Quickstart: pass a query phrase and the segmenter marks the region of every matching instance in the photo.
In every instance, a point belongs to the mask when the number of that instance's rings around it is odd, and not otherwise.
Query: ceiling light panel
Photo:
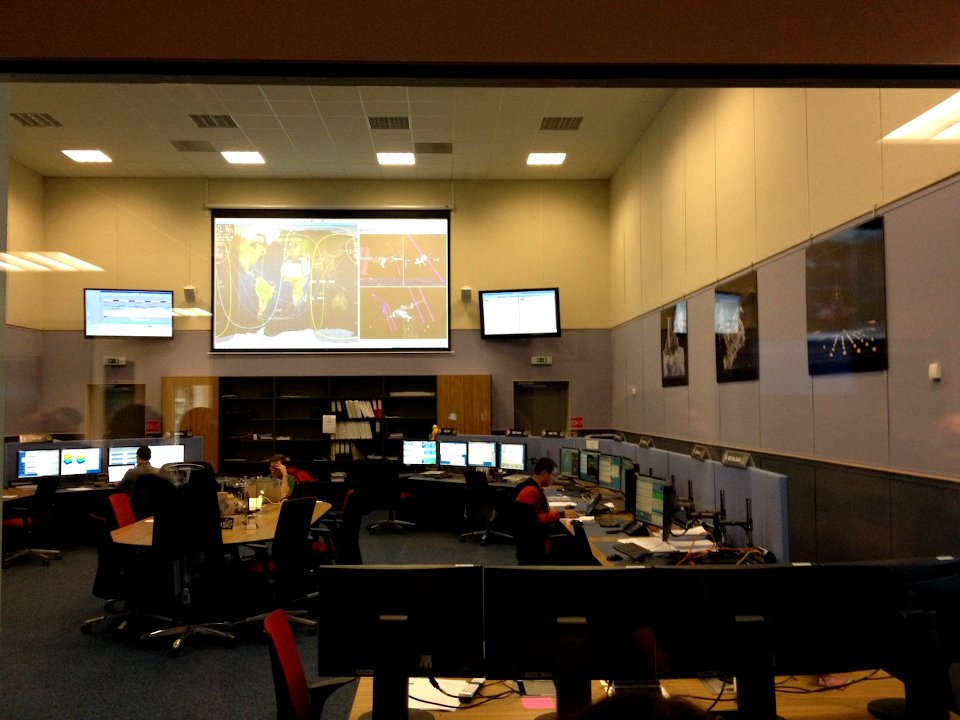
[[[78,163],[111,163],[112,159],[100,150],[62,150],[63,154]]]

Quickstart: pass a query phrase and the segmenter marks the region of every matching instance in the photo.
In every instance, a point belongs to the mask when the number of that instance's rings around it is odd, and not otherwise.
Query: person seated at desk
[[[269,477],[280,480],[281,496],[281,500],[288,498],[292,492],[292,487],[295,481],[285,464],[286,459],[283,454],[275,454],[269,458]]]
[[[560,517],[577,518],[576,510],[566,509],[562,512],[551,509],[543,489],[552,484],[557,474],[557,464],[547,456],[537,461],[531,477],[518,485],[514,505],[514,533],[518,563],[522,565],[533,564],[563,564],[564,541],[569,535],[559,524]]]
[[[152,475],[163,476],[162,470],[151,465],[152,452],[150,448],[144,445],[139,447],[136,452],[136,465],[128,470],[126,472],[121,480],[117,485],[117,490],[126,492],[128,496],[134,496],[136,483],[138,478],[148,474]]]

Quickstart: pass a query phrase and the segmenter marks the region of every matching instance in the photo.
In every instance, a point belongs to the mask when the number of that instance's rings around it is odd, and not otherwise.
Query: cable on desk
[[[873,670],[863,677],[855,678],[841,685],[831,686],[822,686],[815,688],[806,688],[794,686],[784,684],[796,679],[792,676],[774,685],[776,692],[782,692],[785,694],[812,694],[840,690],[867,681],[891,679],[893,676],[887,673],[877,676],[882,670]]]

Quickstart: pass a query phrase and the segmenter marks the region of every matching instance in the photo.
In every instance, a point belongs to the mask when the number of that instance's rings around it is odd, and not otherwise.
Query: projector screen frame
[[[212,289],[211,353],[219,354],[301,354],[442,353],[451,351],[450,288],[451,209],[447,208],[388,208],[366,209],[330,208],[267,209],[211,207]],[[238,268],[240,243],[251,239],[240,234],[259,224],[273,223],[278,234],[269,240],[264,235],[265,249],[258,260],[265,261],[271,244],[293,238],[301,243],[301,255],[290,267],[302,273],[301,297],[287,306],[301,315],[293,321],[280,317],[279,330],[268,327],[276,318],[263,318],[259,304],[251,317],[249,301],[246,311],[252,323],[241,322],[226,309],[231,301],[236,301],[244,288],[225,279],[221,267],[229,267],[231,259]],[[287,281],[288,245],[284,245],[283,259],[278,269],[276,304],[279,308],[285,292],[297,292],[295,285]],[[315,320],[318,307],[328,319],[328,309],[338,311],[342,326],[318,327]],[[401,253],[368,254],[362,237],[378,235],[373,249],[392,250],[399,242]],[[328,303],[326,293],[317,296],[317,282],[344,290]],[[396,230],[380,233],[369,231],[382,223],[397,223]],[[227,225],[242,226],[228,238]],[[423,274],[410,281],[410,269]],[[299,327],[284,328],[283,323],[298,322]],[[405,231],[423,225],[423,233]],[[409,260],[409,248],[421,253]],[[243,280],[257,284],[253,273]],[[371,335],[369,328],[375,325],[381,329]],[[345,242],[341,251],[336,243]],[[324,338],[323,331],[334,331]],[[335,232],[322,235],[329,228]]]

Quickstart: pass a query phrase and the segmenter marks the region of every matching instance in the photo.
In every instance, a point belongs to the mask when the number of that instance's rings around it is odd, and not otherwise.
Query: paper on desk
[[[427,678],[409,678],[409,690],[408,709],[447,711],[452,711],[460,708],[460,700],[456,697],[450,697],[433,687]],[[435,680],[443,691],[455,696],[467,681],[463,679],[456,679],[436,678]]]
[[[669,542],[664,542],[659,536],[643,537],[632,537],[619,539],[618,542],[636,544],[650,552],[660,553],[680,551],[684,552],[694,550],[711,550],[714,546],[713,541],[701,534],[697,536],[672,536]]]
[[[555,508],[565,508],[576,503],[571,499],[565,499],[561,500],[549,501],[549,506]]]
[[[580,515],[576,518],[579,522],[584,523],[591,523],[595,521],[595,516]]]

